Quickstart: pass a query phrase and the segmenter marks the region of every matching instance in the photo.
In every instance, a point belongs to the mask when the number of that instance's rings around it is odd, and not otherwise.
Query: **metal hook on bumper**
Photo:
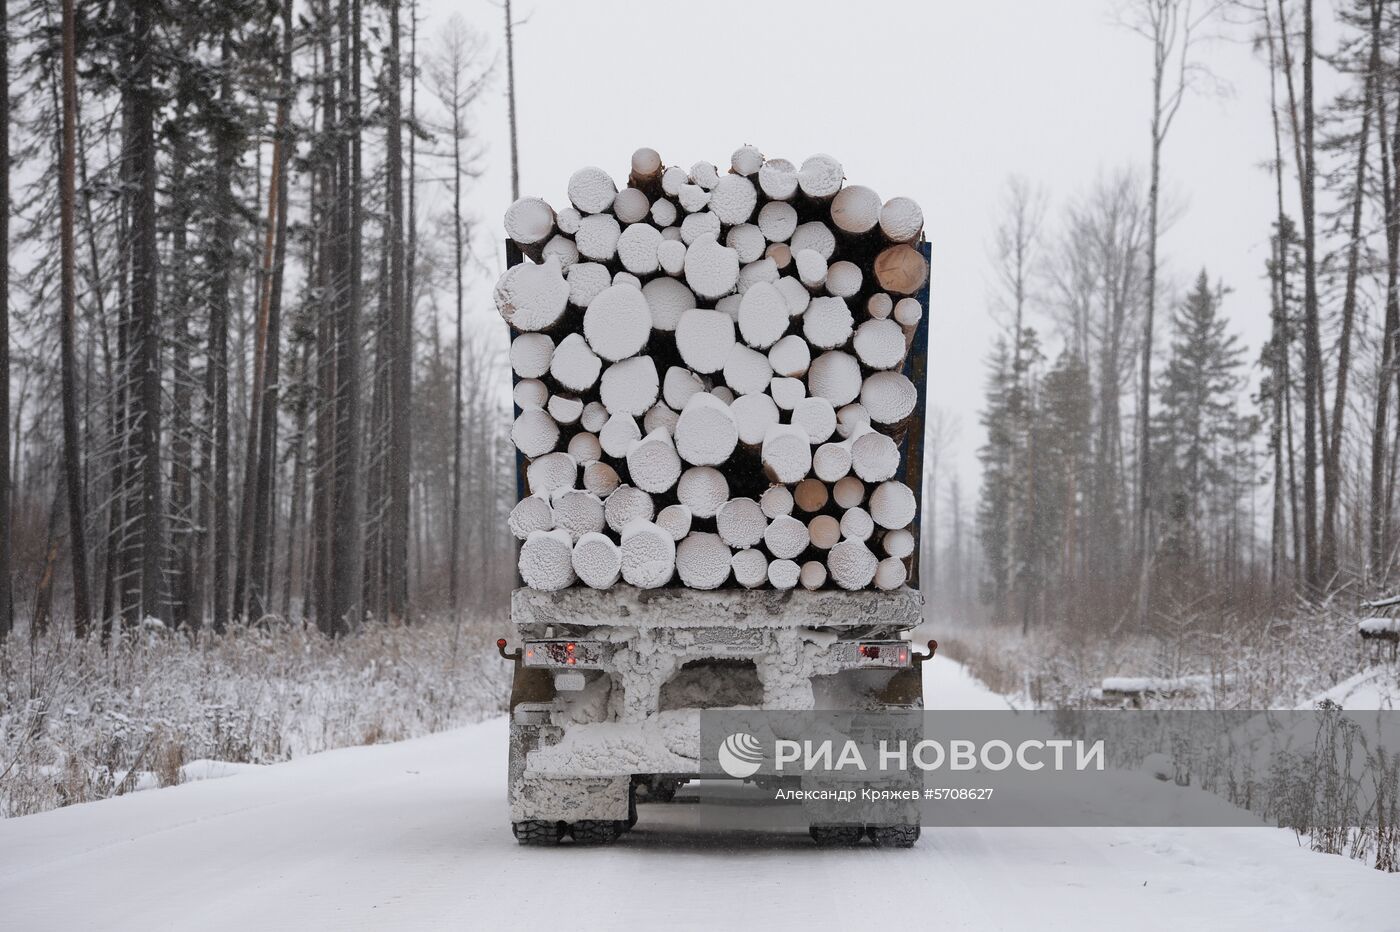
[[[509,661],[518,662],[522,655],[522,648],[517,648],[512,651],[507,651],[506,648],[508,642],[506,638],[500,638],[495,642],[498,652],[502,658]]]
[[[914,666],[918,667],[935,656],[938,645],[937,641],[932,639],[927,642],[928,653],[922,654],[916,651],[911,651],[911,659]]]

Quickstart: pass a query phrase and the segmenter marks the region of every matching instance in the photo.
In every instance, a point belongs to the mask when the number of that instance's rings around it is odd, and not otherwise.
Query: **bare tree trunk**
[[[464,249],[461,204],[462,182],[461,143],[462,138],[461,63],[455,54],[452,61],[451,94],[454,175],[453,184],[455,312],[452,490],[450,533],[448,549],[450,601],[454,619],[459,618],[460,608],[459,575],[460,557],[459,553],[461,505],[463,411],[463,320],[464,310],[463,269]]]
[[[511,0],[504,0],[505,25],[507,58],[507,85],[511,158],[511,192],[512,202],[519,199],[518,141],[514,75],[513,36],[514,23],[512,17]]]
[[[403,190],[401,44],[398,0],[390,0],[388,7],[389,25],[387,138],[389,286],[389,305],[392,339],[388,458],[389,488],[387,602],[388,618],[394,622],[408,621],[408,542],[411,502],[413,329],[405,292],[405,244]]]
[[[10,398],[9,307],[9,226],[10,204],[9,185],[10,163],[8,139],[10,123],[8,6],[0,3],[0,215],[0,280],[0,373],[0,420],[4,433],[0,437],[0,640],[4,640],[13,628],[11,496],[12,481],[9,443],[11,423]]]

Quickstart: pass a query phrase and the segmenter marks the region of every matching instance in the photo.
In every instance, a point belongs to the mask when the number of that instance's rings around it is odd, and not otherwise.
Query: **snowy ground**
[[[743,928],[835,927],[991,929],[1400,929],[1400,875],[1383,875],[1355,861],[1300,850],[1290,833],[1269,829],[928,829],[914,850],[817,850],[803,833],[757,834],[743,831],[744,808],[716,792],[710,800],[643,806],[637,829],[611,848],[520,849],[511,838],[504,802],[506,726],[502,718],[417,740],[323,753],[250,772],[0,822],[0,929],[250,929]],[[941,657],[924,669],[931,708],[1005,708],[1005,702]]]

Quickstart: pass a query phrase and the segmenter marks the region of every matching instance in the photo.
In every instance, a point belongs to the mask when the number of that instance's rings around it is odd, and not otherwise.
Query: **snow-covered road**
[[[639,826],[612,848],[520,848],[512,840],[504,803],[506,724],[498,719],[419,740],[329,752],[248,773],[0,822],[0,929],[91,929],[413,929],[854,928],[1225,930],[1248,929],[1400,929],[1400,875],[1383,875],[1354,861],[1300,850],[1289,833],[1268,829],[927,829],[914,850],[819,850],[803,834],[744,833],[742,807],[705,803],[642,806]],[[926,667],[930,708],[998,707],[1003,703],[952,662],[941,658]]]

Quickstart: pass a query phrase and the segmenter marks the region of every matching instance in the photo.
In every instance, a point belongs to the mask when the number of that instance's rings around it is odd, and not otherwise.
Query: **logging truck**
[[[513,833],[521,844],[610,843],[634,826],[639,804],[665,804],[689,781],[724,776],[698,752],[696,720],[706,710],[914,709],[922,707],[922,651],[908,640],[922,616],[917,567],[926,380],[929,251],[918,206],[906,197],[883,201],[869,188],[846,184],[837,160],[821,154],[796,165],[743,146],[722,175],[711,163],[666,168],[652,149],[637,150],[624,188],[599,169],[582,169],[568,180],[569,206],[557,211],[540,198],[520,198],[506,213],[508,267],[494,295],[510,330],[518,494],[509,525],[521,542],[509,637],[496,646],[515,669],[510,701],[509,796]],[[816,843],[912,846],[920,832],[916,819],[886,824],[812,824]]]

